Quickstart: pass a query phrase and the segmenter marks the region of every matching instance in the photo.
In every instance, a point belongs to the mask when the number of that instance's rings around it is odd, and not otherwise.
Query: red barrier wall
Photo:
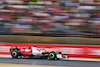
[[[96,58],[100,58],[100,46],[96,46],[82,45],[68,45],[58,44],[60,45],[54,44],[23,44],[9,43],[0,43],[0,54],[10,54],[10,52],[9,48],[13,46],[15,47],[16,46],[20,48],[23,47],[37,46],[37,48],[41,48],[39,49],[44,48],[48,51],[57,51],[57,50],[61,51],[61,52],[69,55],[69,57],[83,57]]]

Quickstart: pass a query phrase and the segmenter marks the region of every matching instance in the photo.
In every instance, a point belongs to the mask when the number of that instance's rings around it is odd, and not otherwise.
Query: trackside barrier
[[[45,49],[48,51],[57,51],[58,50],[65,54],[68,54],[70,58],[71,57],[83,57],[96,58],[100,58],[100,46],[96,46],[84,45],[68,45],[58,44],[60,45],[54,44],[24,44],[10,43],[0,43],[0,54],[10,54],[10,48],[13,47],[20,47],[18,48],[26,47],[37,46],[37,48],[42,49],[40,48]]]

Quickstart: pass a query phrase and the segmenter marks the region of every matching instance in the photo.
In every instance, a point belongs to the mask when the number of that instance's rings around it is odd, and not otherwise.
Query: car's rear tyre
[[[56,53],[53,51],[48,54],[48,59],[53,60],[55,60],[56,56]]]
[[[12,59],[13,58],[18,58],[18,51],[14,50],[11,52]]]

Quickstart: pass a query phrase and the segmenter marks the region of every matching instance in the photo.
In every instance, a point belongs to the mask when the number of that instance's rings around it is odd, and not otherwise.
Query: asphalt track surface
[[[3,64],[1,63],[6,64],[19,64],[32,65],[40,65],[53,66],[58,66],[71,67],[100,67],[100,62],[88,61],[80,61],[66,60],[55,60],[41,59],[20,59],[6,58],[1,58],[0,56],[0,63]]]

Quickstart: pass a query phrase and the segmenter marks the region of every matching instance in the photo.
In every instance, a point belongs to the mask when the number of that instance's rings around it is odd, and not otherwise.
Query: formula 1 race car
[[[37,49],[36,45],[35,47],[21,48],[16,47],[12,47],[11,46],[10,51],[12,58],[19,58],[23,57],[26,58],[24,57],[33,58],[46,58],[52,60],[56,60],[57,59],[58,60],[64,58],[64,59],[68,59],[69,58],[67,54],[63,54],[59,51],[55,51],[57,52],[53,51],[49,52],[44,49]]]

